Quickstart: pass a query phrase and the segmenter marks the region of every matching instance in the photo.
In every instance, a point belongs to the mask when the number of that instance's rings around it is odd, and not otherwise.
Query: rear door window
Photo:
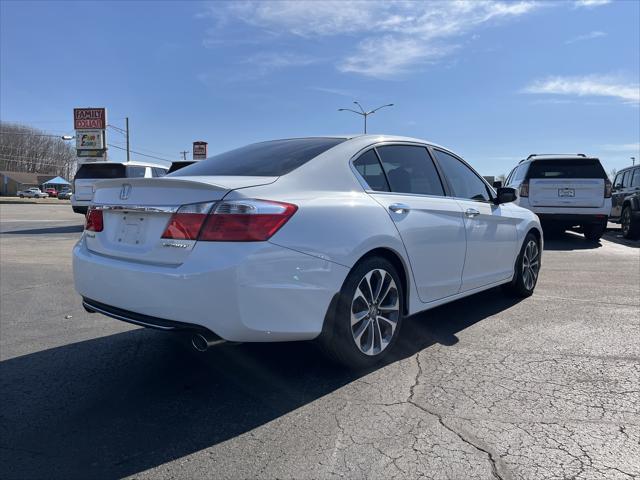
[[[426,148],[420,146],[398,145],[376,147],[392,192],[444,196],[444,190],[436,168]]]
[[[640,168],[636,168],[633,173],[631,185],[633,187],[640,187]]]
[[[75,176],[76,179],[99,179],[120,178],[124,178],[126,174],[124,165],[116,163],[111,164],[85,164],[80,167]]]
[[[354,167],[363,178],[372,190],[389,192],[390,190],[385,174],[374,150],[373,149],[366,152],[353,162]]]
[[[607,179],[606,173],[597,159],[560,159],[536,160],[531,164],[527,178],[540,179],[555,179],[586,178],[590,179],[597,178]]]
[[[489,202],[491,198],[488,187],[482,179],[471,169],[457,158],[445,152],[435,149],[434,153],[439,164],[449,184],[453,191],[454,196],[471,200]]]
[[[195,163],[169,175],[173,176],[206,176],[210,175],[257,176],[280,176],[288,173],[331,148],[343,142],[344,138],[309,138],[291,139],[270,141],[253,144],[223,153]]]
[[[145,177],[145,175],[146,167],[136,166],[128,166],[127,169],[127,178],[141,178]]]
[[[167,174],[167,170],[162,168],[156,167],[152,167],[152,176],[155,177],[161,177],[166,175]]]

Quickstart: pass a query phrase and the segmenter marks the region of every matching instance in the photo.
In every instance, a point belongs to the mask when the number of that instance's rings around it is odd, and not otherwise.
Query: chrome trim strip
[[[83,300],[83,305],[89,309],[100,313],[106,316],[119,320],[134,324],[141,326],[163,330],[168,331],[175,330],[175,328],[148,323],[126,317],[106,311],[87,302]]]
[[[176,213],[181,206],[158,206],[124,205],[95,205],[92,207],[98,210],[117,211],[121,211],[125,212],[128,211],[148,213]]]

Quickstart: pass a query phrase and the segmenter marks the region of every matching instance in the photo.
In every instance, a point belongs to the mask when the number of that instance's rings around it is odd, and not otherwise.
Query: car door
[[[621,210],[623,201],[625,196],[623,184],[624,178],[628,171],[622,171],[617,174],[613,182],[611,199],[612,201],[612,207],[610,215],[611,217],[618,218],[621,216]]]
[[[352,163],[366,183],[368,193],[385,208],[396,226],[405,246],[420,300],[424,302],[430,302],[459,293],[466,246],[464,222],[461,209],[457,202],[446,196],[440,177],[425,146],[405,144],[386,144],[370,149]]]
[[[518,220],[513,213],[512,206],[506,205],[496,205],[493,201],[494,193],[485,181],[463,161],[449,152],[433,148],[433,153],[444,176],[449,188],[463,211],[467,244],[466,255],[462,277],[461,291],[466,291],[492,284],[512,277],[516,254],[518,250],[516,226]]]

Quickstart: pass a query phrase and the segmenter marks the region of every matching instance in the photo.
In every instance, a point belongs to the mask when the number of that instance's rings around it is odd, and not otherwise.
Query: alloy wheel
[[[370,271],[362,278],[357,287],[351,303],[351,330],[354,342],[360,351],[365,354],[371,356],[377,355],[386,349],[392,339],[400,317],[400,302],[398,289],[395,281],[391,274],[383,269],[375,269]]]
[[[528,290],[532,290],[536,283],[540,267],[539,248],[537,242],[530,240],[527,244],[524,251],[522,265],[522,273],[524,286]]]

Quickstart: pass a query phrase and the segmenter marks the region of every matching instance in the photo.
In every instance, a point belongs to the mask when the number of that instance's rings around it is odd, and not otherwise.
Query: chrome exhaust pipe
[[[191,339],[191,343],[194,349],[200,352],[204,352],[210,347],[226,343],[226,341],[216,336],[211,335],[202,332],[198,332],[193,335]]]

